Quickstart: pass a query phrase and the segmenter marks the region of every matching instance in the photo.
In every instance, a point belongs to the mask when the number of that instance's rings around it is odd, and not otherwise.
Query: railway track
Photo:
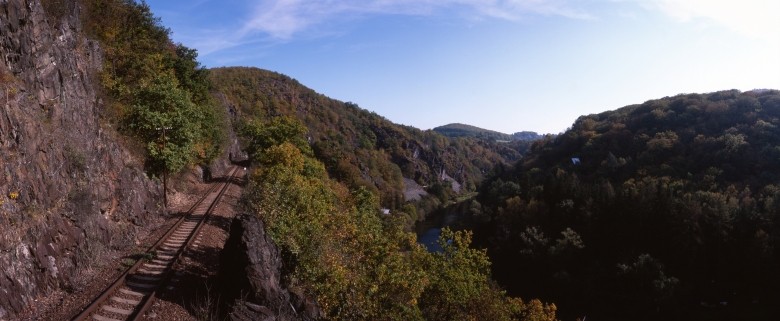
[[[116,321],[139,320],[152,305],[159,292],[177,281],[179,260],[183,253],[193,245],[198,245],[197,237],[199,232],[231,183],[236,180],[236,176],[239,171],[239,167],[234,167],[225,181],[211,186],[205,195],[192,206],[165,234],[160,240],[149,248],[143,258],[138,259],[134,265],[130,267],[115,281],[77,315],[70,320],[75,321],[90,320],[105,321]]]

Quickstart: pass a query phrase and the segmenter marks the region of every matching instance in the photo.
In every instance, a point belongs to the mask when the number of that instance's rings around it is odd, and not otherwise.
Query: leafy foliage
[[[446,250],[442,253],[429,253],[415,241],[414,234],[402,231],[403,222],[396,216],[380,214],[378,196],[363,186],[350,190],[345,185],[330,178],[323,164],[314,158],[306,145],[299,145],[303,138],[302,124],[290,117],[278,117],[265,124],[254,123],[243,133],[257,137],[247,137],[259,166],[252,175],[245,199],[248,207],[262,217],[271,236],[282,251],[287,283],[291,286],[302,287],[314,295],[328,320],[555,320],[555,306],[533,301],[527,303],[508,297],[491,283],[489,277],[489,262],[486,252],[469,248],[471,234],[464,232],[446,232],[440,241]]]
[[[247,151],[254,159],[262,159],[263,155],[260,153],[271,147],[287,142],[291,143],[301,151],[305,151],[308,155],[312,154],[311,149],[306,141],[303,137],[307,130],[305,126],[295,119],[290,117],[277,117],[267,124],[258,119],[251,119],[246,121],[241,131],[241,135],[248,138]]]
[[[778,313],[767,304],[779,298],[768,289],[780,284],[774,268],[780,264],[778,228],[778,187],[780,120],[780,93],[776,91],[726,91],[702,95],[683,95],[655,100],[609,112],[580,117],[568,132],[535,143],[526,158],[514,168],[499,168],[493,177],[482,184],[478,200],[484,207],[473,217],[478,243],[489,247],[494,258],[496,275],[513,293],[543,295],[565,306],[564,317],[587,315],[604,319],[660,319],[683,315],[699,318],[714,315],[725,318],[765,319]]]
[[[148,169],[156,175],[164,170],[177,171],[194,162],[208,163],[219,154],[223,140],[224,121],[209,92],[210,85],[206,70],[198,66],[196,51],[179,44],[175,46],[169,37],[169,30],[163,27],[145,3],[137,3],[131,0],[80,0],[79,4],[85,11],[84,27],[89,35],[99,40],[104,54],[104,66],[101,75],[101,81],[107,95],[109,106],[104,115],[127,133],[137,137],[146,148]],[[49,1],[53,7],[60,2]],[[166,128],[165,139],[161,135]]]
[[[426,267],[431,279],[431,283],[422,294],[421,304],[424,316],[429,320],[547,320],[551,321],[555,320],[556,305],[545,305],[535,299],[527,305],[520,299],[507,297],[504,292],[497,290],[490,278],[490,262],[485,250],[470,249],[472,233],[467,231],[455,231],[444,228],[438,242],[443,251],[432,254]]]
[[[180,170],[191,161],[193,155],[191,151],[196,138],[197,128],[194,105],[191,101],[188,92],[176,87],[176,80],[169,76],[161,75],[150,84],[140,89],[128,119],[130,129],[147,144],[150,167],[159,172],[164,168],[175,172]]]
[[[243,128],[254,128],[256,122],[265,123],[278,116],[287,116],[301,120],[306,129],[305,136],[300,139],[310,145],[317,159],[323,162],[330,176],[344,182],[352,189],[362,187],[379,194],[381,206],[396,211],[405,207],[405,189],[404,178],[412,179],[422,186],[432,186],[442,181],[442,172],[452,177],[465,190],[473,190],[486,173],[490,171],[495,164],[512,162],[520,157],[519,151],[507,145],[469,138],[449,139],[433,131],[421,131],[411,127],[396,125],[376,114],[360,108],[355,104],[337,101],[318,94],[286,76],[273,72],[252,68],[219,68],[211,70],[211,79],[228,105],[234,109],[239,119],[248,120]],[[423,219],[428,209],[420,208],[417,218]]]

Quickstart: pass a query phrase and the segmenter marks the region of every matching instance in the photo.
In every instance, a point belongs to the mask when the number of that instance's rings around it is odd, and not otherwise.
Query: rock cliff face
[[[161,191],[159,185],[147,179],[138,160],[119,143],[119,137],[111,127],[101,122],[98,74],[102,64],[99,44],[84,37],[81,28],[79,7],[66,0],[58,15],[47,14],[39,0],[0,0],[0,144],[0,268],[0,319],[11,319],[33,299],[55,289],[72,287],[75,271],[89,266],[93,259],[108,251],[131,245],[138,236],[139,227],[153,218],[159,206],[154,202]]]
[[[285,288],[282,279],[283,268],[279,250],[265,231],[263,222],[253,214],[236,215],[232,224],[230,236],[222,252],[219,275],[223,298],[228,305],[230,319],[234,321],[265,320],[314,320],[320,318],[320,311],[315,301],[305,295],[300,291]]]

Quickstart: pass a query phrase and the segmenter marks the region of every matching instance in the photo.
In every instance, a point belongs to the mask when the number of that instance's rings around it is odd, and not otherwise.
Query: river
[[[445,213],[438,215],[434,214],[433,217],[417,224],[415,228],[417,236],[417,242],[425,246],[429,252],[438,252],[442,250],[438,243],[438,239],[443,228],[451,226],[457,220],[457,213],[450,211],[445,211]]]

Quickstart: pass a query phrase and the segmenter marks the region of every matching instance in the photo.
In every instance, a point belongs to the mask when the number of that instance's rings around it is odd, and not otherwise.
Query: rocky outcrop
[[[314,320],[319,318],[320,311],[315,301],[298,290],[285,288],[282,279],[283,265],[279,250],[265,231],[263,222],[253,214],[242,214],[235,217],[231,227],[231,233],[221,255],[219,278],[222,286],[222,294],[229,306],[230,320],[236,321],[251,320]]]
[[[98,76],[102,63],[100,46],[85,37],[81,30],[80,13],[75,1],[53,1],[63,5],[57,15],[47,14],[39,0],[0,0],[0,125],[0,267],[0,319],[11,319],[31,301],[57,288],[74,286],[74,275],[102,253],[134,244],[142,225],[152,219],[159,206],[154,202],[161,191],[159,185],[146,178],[140,162],[119,143],[119,135],[101,119],[102,102],[100,98]]]
[[[224,118],[230,125],[225,127],[225,139],[224,144],[225,148],[222,155],[216,160],[203,169],[204,173],[204,177],[210,176],[210,173],[223,173],[227,172],[228,168],[234,163],[247,166],[246,160],[248,160],[248,156],[241,146],[238,136],[234,129],[239,122],[240,124],[235,106],[232,106],[226,99],[223,93],[213,92],[213,96],[223,107]]]

